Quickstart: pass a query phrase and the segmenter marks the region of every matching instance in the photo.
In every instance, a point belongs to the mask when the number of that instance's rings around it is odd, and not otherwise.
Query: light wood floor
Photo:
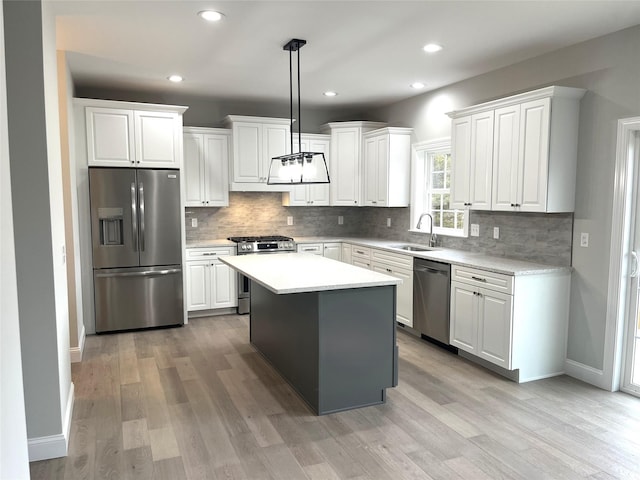
[[[517,385],[403,332],[398,333],[400,385],[387,391],[387,404],[320,417],[314,416],[297,396],[248,343],[248,318],[239,316],[194,319],[184,328],[87,337],[83,362],[72,367],[76,395],[68,457],[31,463],[32,479],[332,479],[507,479],[640,478],[640,399],[620,393],[609,393],[565,377]]]

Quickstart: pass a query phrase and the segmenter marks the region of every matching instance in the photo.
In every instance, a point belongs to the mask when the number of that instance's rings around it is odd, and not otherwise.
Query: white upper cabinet
[[[553,86],[497,100],[450,113],[453,119],[452,136],[457,135],[456,122],[482,114],[489,113],[493,114],[492,153],[493,159],[490,202],[490,210],[499,210],[548,213],[573,211],[575,204],[575,182],[577,159],[577,142],[580,100],[586,90],[573,88]],[[456,163],[459,155],[456,151],[457,141],[454,140],[453,171],[452,188],[465,181],[458,177]],[[471,151],[469,155],[473,162],[474,155]],[[470,178],[478,178],[478,173]],[[477,208],[474,203],[470,208]]]
[[[87,106],[85,111],[86,115],[88,166],[97,166],[155,168],[180,168],[182,161],[182,114],[184,107],[167,107],[168,111],[161,110],[162,106],[149,105],[149,109],[157,107],[159,111],[138,109],[143,104],[129,104],[122,102],[100,102],[114,105],[114,108],[98,106]],[[116,108],[115,105],[130,105],[135,108]]]
[[[216,129],[185,127],[184,132],[184,171],[183,176],[185,180],[185,206],[199,206],[220,207],[229,205],[229,180],[228,175],[230,130]]]
[[[271,158],[290,153],[290,119],[260,117],[238,116],[234,115],[225,117],[225,124],[231,128],[232,134],[231,191],[288,191],[291,187],[280,185],[267,185]]]
[[[330,204],[336,206],[357,206],[362,204],[361,192],[362,166],[363,134],[369,131],[387,126],[383,123],[373,122],[335,122],[324,125],[324,128],[330,131],[331,138],[330,189]]]
[[[452,151],[453,165],[451,189],[453,207],[461,209],[468,208],[479,210],[489,210],[491,206],[491,195],[494,115],[492,111],[463,117],[455,119],[452,124]]]
[[[390,127],[369,132],[364,134],[363,190],[364,192],[363,205],[367,206],[388,207],[405,207],[409,205],[410,191],[410,150],[412,129]]]
[[[328,206],[330,203],[330,184],[311,184],[307,185],[295,185],[290,187],[290,192],[283,193],[283,205],[288,206]],[[302,151],[319,152],[324,153],[328,168],[330,164],[330,135],[316,134],[304,134],[303,132],[299,143],[297,134],[294,135],[293,153],[298,152],[301,145]]]

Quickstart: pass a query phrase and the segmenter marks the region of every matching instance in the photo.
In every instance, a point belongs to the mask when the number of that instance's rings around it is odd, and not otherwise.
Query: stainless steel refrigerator
[[[89,171],[89,178],[96,328],[96,333],[183,324],[183,279],[181,261],[180,175],[178,170],[163,170],[91,167]]]

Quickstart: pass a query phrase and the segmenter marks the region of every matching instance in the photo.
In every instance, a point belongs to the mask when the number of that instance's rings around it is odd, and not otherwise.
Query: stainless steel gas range
[[[258,254],[272,254],[294,252],[296,251],[296,244],[291,237],[272,235],[270,236],[256,236],[234,237],[228,237],[228,240],[235,242],[237,245],[237,255]],[[250,313],[250,298],[249,279],[238,272],[238,314],[245,314]]]

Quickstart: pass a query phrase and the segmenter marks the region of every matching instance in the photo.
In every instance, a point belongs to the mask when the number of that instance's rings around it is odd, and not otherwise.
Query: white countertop
[[[387,275],[364,269],[316,255],[301,253],[284,253],[271,255],[247,255],[219,257],[219,260],[250,278],[276,294],[285,294],[359,288],[401,284],[401,280]]]
[[[236,243],[225,239],[212,239],[210,240],[198,240],[187,243],[186,247],[187,249],[192,248],[202,248],[221,247],[225,247],[229,246],[236,247]]]
[[[457,265],[483,269],[494,272],[511,275],[523,275],[570,272],[572,267],[550,265],[507,258],[460,250],[437,247],[433,250],[422,252],[408,251],[397,248],[396,245],[412,245],[418,247],[426,246],[409,242],[375,239],[360,238],[312,237],[295,237],[294,240],[298,243],[343,242],[368,247],[381,249],[410,256]]]

